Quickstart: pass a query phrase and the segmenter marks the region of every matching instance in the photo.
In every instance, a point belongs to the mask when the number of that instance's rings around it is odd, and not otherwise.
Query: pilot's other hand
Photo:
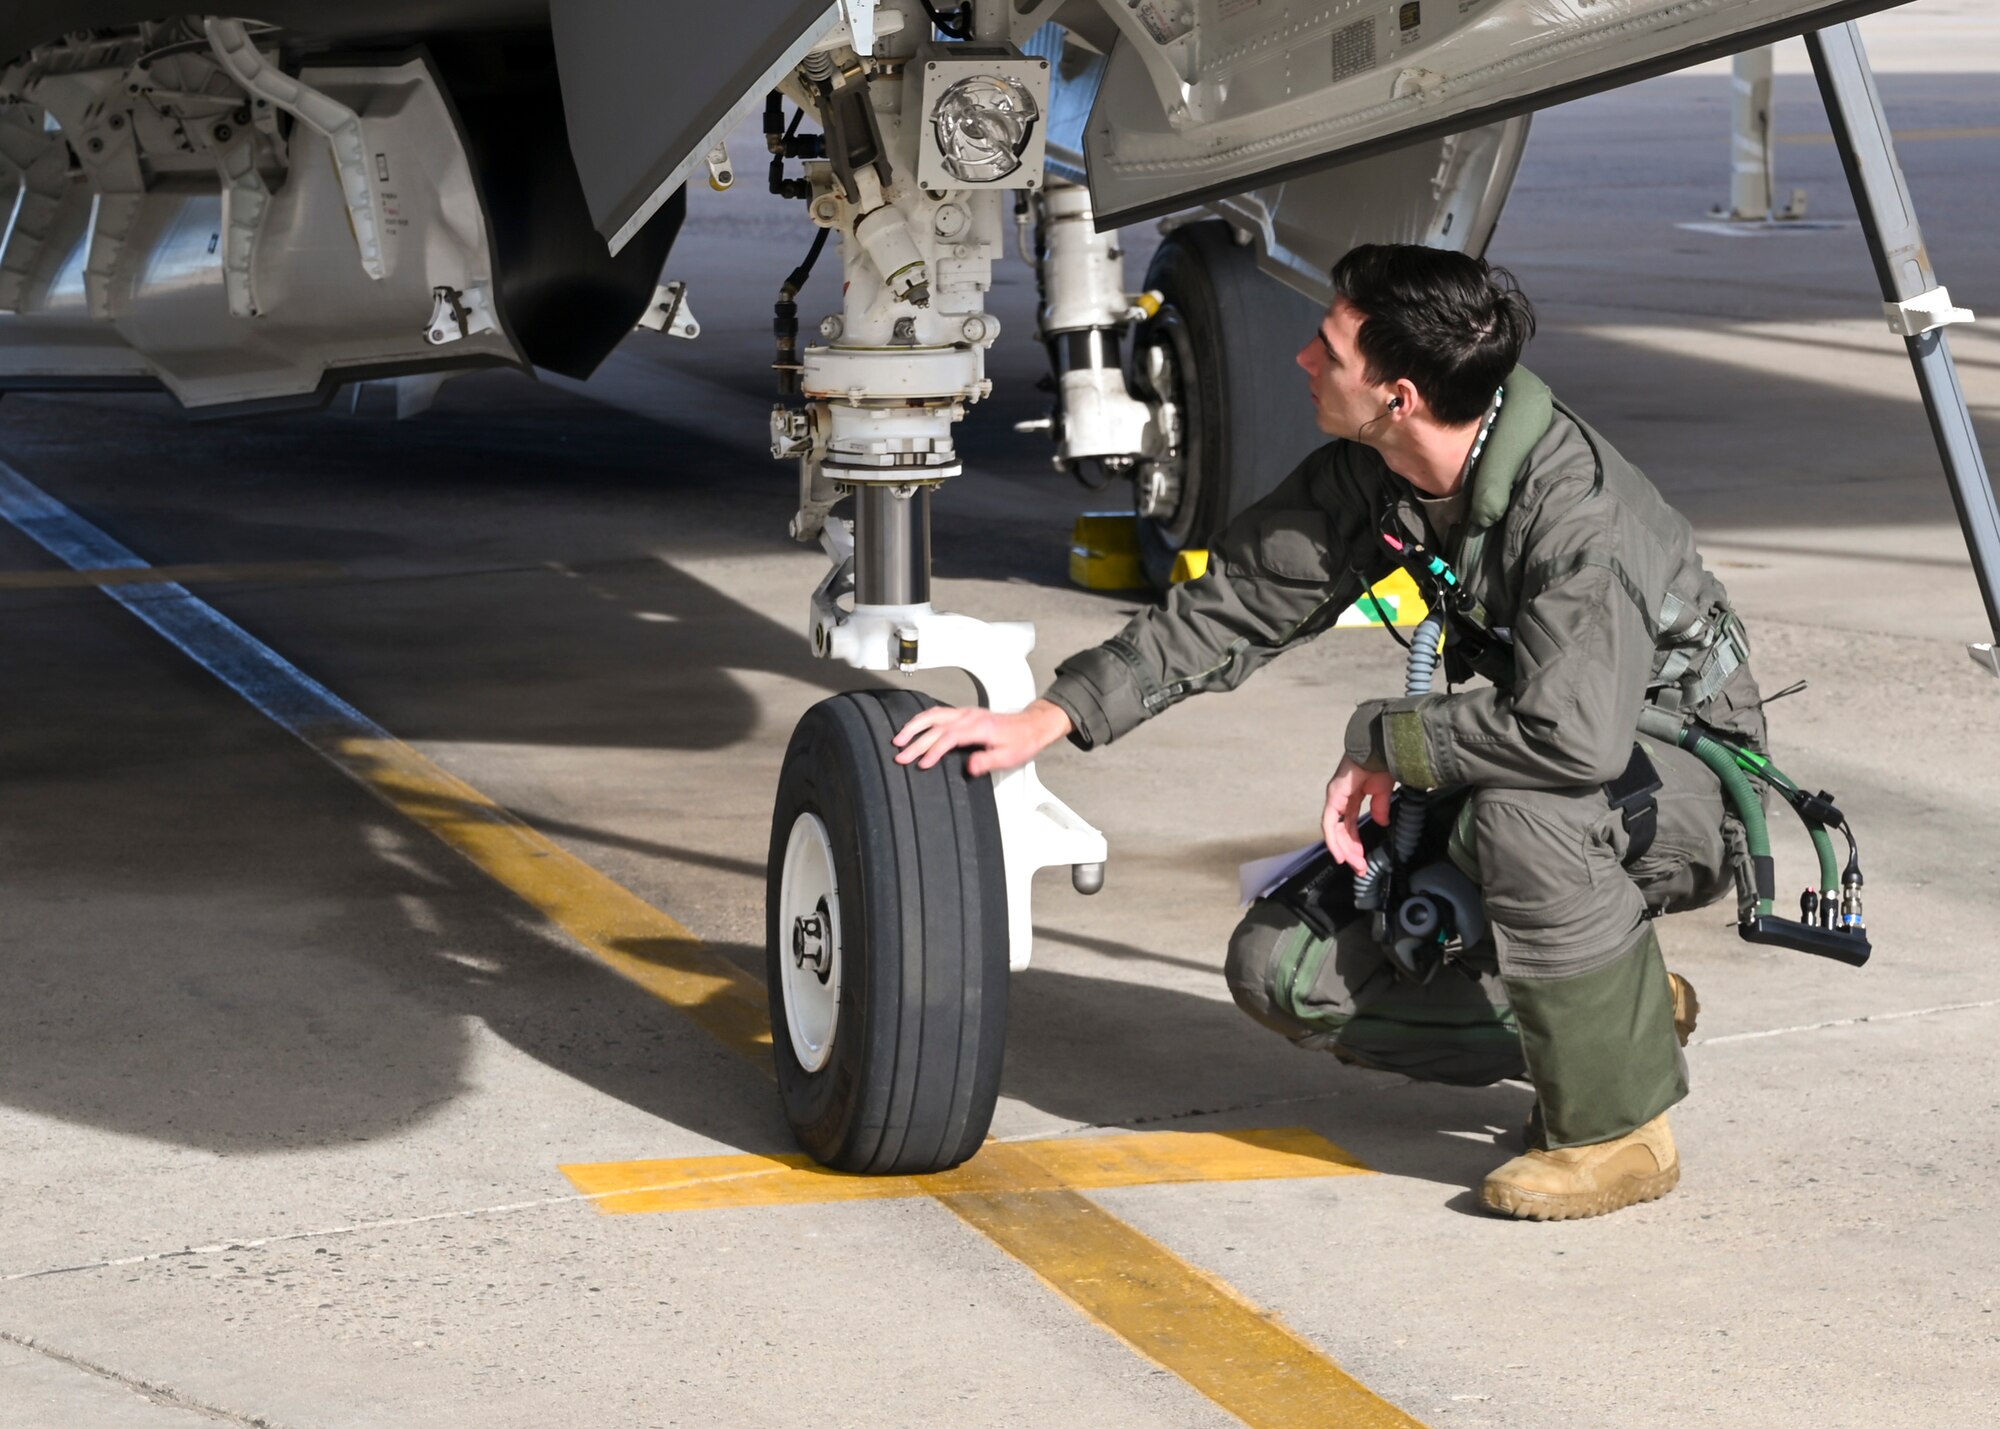
[[[1328,848],[1335,860],[1360,874],[1366,872],[1366,854],[1359,835],[1358,822],[1364,801],[1370,805],[1373,819],[1379,824],[1387,826],[1394,781],[1389,773],[1368,770],[1351,758],[1343,757],[1328,785],[1321,829]]]
[[[917,762],[922,769],[932,769],[947,752],[957,748],[973,749],[966,766],[973,777],[1010,770],[1029,763],[1041,750],[1070,733],[1072,726],[1069,717],[1058,705],[1039,698],[1018,713],[997,713],[986,708],[935,706],[919,712],[894,737],[899,765]]]

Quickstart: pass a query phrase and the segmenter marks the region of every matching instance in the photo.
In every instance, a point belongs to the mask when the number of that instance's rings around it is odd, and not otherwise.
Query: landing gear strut
[[[844,301],[796,361],[784,345],[779,365],[805,403],[773,412],[773,454],[799,460],[800,502],[792,534],[821,541],[832,567],[811,598],[809,625],[814,654],[870,671],[965,670],[988,708],[1016,712],[1034,700],[1033,628],[940,612],[931,604],[930,500],[960,469],[952,426],[990,390],[982,362],[1000,327],[983,303],[1000,245],[1003,190],[1040,186],[1049,66],[1006,45],[1004,7],[980,6],[1001,32],[963,50],[931,40],[927,16],[884,3],[870,8],[873,36],[844,21],[803,60],[782,91],[821,119],[825,158],[778,135],[778,156],[805,158],[803,181],[775,176],[839,242]],[[1095,892],[1107,853],[1104,837],[1042,786],[1032,764],[994,777],[969,778],[962,753],[927,771],[895,764],[891,736],[930,701],[914,692],[873,690],[840,695],[810,709],[792,735],[774,811],[767,880],[767,952],[774,1051],[785,1113],[803,1147],[828,1165],[863,1173],[916,1173],[951,1167],[977,1151],[999,1092],[1009,970],[1026,966],[1032,946],[1031,875],[1040,867],[1069,864],[1076,887]],[[789,284],[780,307],[780,342],[796,331]]]

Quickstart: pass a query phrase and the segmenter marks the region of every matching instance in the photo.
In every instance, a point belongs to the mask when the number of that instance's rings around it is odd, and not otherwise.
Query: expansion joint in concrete
[[[264,1417],[241,1414],[190,1398],[168,1387],[117,1371],[77,1355],[54,1348],[31,1337],[0,1329],[0,1343],[10,1344],[70,1367],[117,1384],[159,1405],[199,1415],[218,1423],[251,1427],[255,1429],[285,1429],[282,1425]]]
[[[2000,1006],[2000,998],[1836,1019],[1814,1023],[1698,1039],[1691,1045],[1710,1046],[1867,1024],[1890,1022]]]

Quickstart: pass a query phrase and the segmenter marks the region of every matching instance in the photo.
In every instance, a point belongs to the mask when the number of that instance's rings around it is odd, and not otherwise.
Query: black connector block
[[[1864,966],[1871,956],[1872,948],[1865,932],[1846,932],[1816,927],[1798,921],[1769,916],[1762,916],[1738,923],[1739,934],[1745,941],[1772,945],[1827,958],[1857,967]]]
[[[1837,828],[1846,821],[1830,793],[1822,790],[1815,794],[1807,794],[1802,791],[1791,801],[1798,814],[1811,825]]]

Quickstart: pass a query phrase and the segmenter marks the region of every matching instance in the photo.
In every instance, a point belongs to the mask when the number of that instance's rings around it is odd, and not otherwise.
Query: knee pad
[[[1262,1025],[1295,1039],[1317,1029],[1283,1010],[1274,998],[1275,983],[1284,964],[1295,961],[1301,942],[1312,935],[1286,908],[1261,898],[1253,903],[1232,935],[1225,964],[1225,978],[1235,1002],[1244,1013]]]

